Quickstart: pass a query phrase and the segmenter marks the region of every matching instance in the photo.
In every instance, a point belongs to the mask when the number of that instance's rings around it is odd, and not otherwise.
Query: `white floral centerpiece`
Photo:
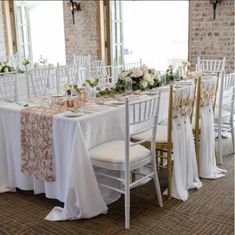
[[[79,87],[76,83],[65,83],[63,86],[64,92],[65,90],[65,95],[70,97],[71,96],[77,93],[78,94],[80,93],[80,89],[83,87]]]
[[[132,83],[132,87],[133,91],[151,89],[157,87],[161,85],[161,82],[160,73],[155,70],[156,69],[149,68],[145,65],[143,65],[138,68],[134,68],[130,70],[126,71],[125,70],[120,73],[116,86],[117,90],[124,90],[125,88],[125,83],[131,81]]]
[[[1,61],[0,64],[0,73],[6,73],[16,71],[16,69],[10,65],[8,60],[4,60],[6,61]]]

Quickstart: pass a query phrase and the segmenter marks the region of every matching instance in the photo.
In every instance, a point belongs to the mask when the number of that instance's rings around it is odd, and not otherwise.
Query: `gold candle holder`
[[[66,103],[68,108],[73,108],[74,106],[74,101],[72,100],[67,100]]]
[[[83,88],[80,92],[80,100],[82,103],[86,102],[86,93],[84,89]]]

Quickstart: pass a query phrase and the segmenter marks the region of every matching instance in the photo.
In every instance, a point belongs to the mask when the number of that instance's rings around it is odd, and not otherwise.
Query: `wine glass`
[[[125,81],[125,96],[127,96],[131,94],[133,90],[132,89],[132,81],[133,80],[129,79]]]

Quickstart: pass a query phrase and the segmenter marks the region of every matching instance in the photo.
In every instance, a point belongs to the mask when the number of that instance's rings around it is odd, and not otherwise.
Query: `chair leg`
[[[128,229],[129,229],[130,225],[130,190],[129,185],[127,189],[126,187],[125,200],[125,228]]]
[[[172,180],[172,165],[171,156],[171,152],[172,151],[168,150],[167,157],[167,163],[168,179],[168,196],[169,200],[171,198],[171,194]]]
[[[154,178],[153,178],[154,180],[155,188],[158,200],[159,206],[162,207],[163,207],[162,197],[161,192],[159,180],[157,171],[156,158],[153,158],[153,166]]]
[[[235,137],[234,134],[235,136],[234,130],[235,132],[234,128],[234,124],[233,115],[234,117],[233,112],[230,117],[230,121],[231,131],[232,147],[233,153],[235,153]]]
[[[222,136],[221,129],[221,125],[219,122],[218,129],[218,164],[221,164],[222,166],[223,162],[222,149]]]
[[[160,151],[160,157],[161,155],[160,160],[160,165],[162,168],[164,164],[163,157],[163,153],[164,155],[163,151]]]

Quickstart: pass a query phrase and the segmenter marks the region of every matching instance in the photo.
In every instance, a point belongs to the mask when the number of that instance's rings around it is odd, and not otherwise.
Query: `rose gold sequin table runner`
[[[67,110],[58,110],[52,106],[47,108],[43,107],[32,107],[21,110],[21,156],[22,160],[21,167],[22,172],[27,173],[34,176],[38,179],[45,181],[54,181],[55,179],[54,149],[53,146],[53,116]]]

